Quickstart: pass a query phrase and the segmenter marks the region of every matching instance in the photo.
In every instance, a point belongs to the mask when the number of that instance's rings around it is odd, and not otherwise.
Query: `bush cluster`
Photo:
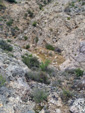
[[[48,94],[45,90],[37,88],[35,89],[34,89],[32,93],[33,99],[36,103],[40,103],[44,101],[47,101],[47,98]]]
[[[48,44],[46,44],[46,49],[48,49],[54,51],[55,49],[52,45]]]
[[[13,50],[13,47],[3,40],[0,40],[0,48],[4,50],[11,51]]]
[[[67,101],[70,97],[71,99],[73,95],[73,93],[66,89],[63,89],[63,91],[61,97],[63,101]]]
[[[0,8],[4,6],[3,1],[4,0],[0,0]]]
[[[6,23],[8,26],[12,26],[13,22],[13,19],[11,19]]]
[[[5,77],[4,79],[2,75],[0,75],[0,87],[2,87],[5,83],[6,82]]]
[[[48,61],[47,59],[44,64],[43,61],[40,65],[40,67],[42,71],[46,71],[48,66],[50,63],[49,59]]]
[[[39,68],[39,62],[37,58],[32,56],[33,55],[24,55],[23,57],[22,55],[22,60],[30,69],[35,68]]]
[[[28,13],[31,18],[34,16],[33,12],[30,10],[28,10]]]
[[[32,24],[32,26],[36,27],[37,26],[37,22],[35,20]]]
[[[27,44],[25,48],[27,49],[31,48],[30,47],[29,43],[28,46]]]
[[[80,69],[76,69],[75,72],[78,77],[83,76],[83,73],[84,71]]]
[[[16,3],[16,0],[6,0],[11,3]]]
[[[26,36],[24,36],[24,40],[27,40],[29,38]]]
[[[39,72],[30,72],[25,75],[27,81],[32,80],[43,83],[48,84],[50,83],[49,79],[46,73],[41,71]]]

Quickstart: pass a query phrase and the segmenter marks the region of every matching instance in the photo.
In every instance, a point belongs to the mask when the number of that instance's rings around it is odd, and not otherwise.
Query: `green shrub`
[[[26,36],[24,36],[24,40],[27,40],[29,38]]]
[[[53,52],[55,48],[51,45],[50,44],[46,44],[46,49],[53,50]]]
[[[42,72],[40,72],[39,75],[39,80],[41,83],[45,83],[48,84],[49,83],[48,78],[46,73]]]
[[[16,3],[16,0],[6,0],[12,3]]]
[[[3,40],[0,40],[0,48],[4,50],[11,51],[13,50],[13,47]]]
[[[28,10],[28,13],[30,17],[33,17],[34,15],[32,11],[30,10]]]
[[[12,26],[13,22],[13,19],[11,19],[6,23],[8,26]]]
[[[67,97],[71,97],[72,95],[70,91],[69,90],[63,89],[63,95]]]
[[[83,76],[83,73],[84,71],[80,69],[76,69],[75,72],[78,77]]]
[[[35,38],[36,43],[39,41],[38,37]]]
[[[47,4],[46,0],[45,0],[42,2],[46,5]]]
[[[31,24],[35,27],[37,26],[37,22],[35,21]]]
[[[85,5],[85,2],[82,2],[82,5]]]
[[[8,39],[7,42],[11,42],[13,40]]]
[[[0,87],[1,87],[5,84],[6,80],[4,79],[2,75],[0,75]]]
[[[43,6],[42,4],[39,4],[39,9],[42,10]]]
[[[33,55],[24,55],[26,56],[22,56],[22,60],[30,69],[35,68],[39,68],[39,62],[37,58],[32,56]]]
[[[17,27],[17,26],[13,28],[18,31],[20,29]]]
[[[37,89],[39,88],[35,89],[34,89],[32,93],[33,99],[36,103],[40,103],[44,101],[47,101],[47,98],[48,94],[45,90],[41,89]]]
[[[29,72],[29,73],[25,75],[27,82],[28,80],[32,80],[42,83],[49,84],[50,82],[48,77],[46,73],[42,72]]]
[[[74,7],[75,5],[74,1],[73,3],[72,1],[70,4],[71,7]]]
[[[70,20],[70,17],[67,17],[67,20]]]
[[[27,46],[26,44],[26,49],[29,49],[30,47],[29,43]]]
[[[52,0],[48,0],[48,3],[52,2],[50,1]]]
[[[26,12],[24,15],[25,19],[24,17],[25,20],[28,15]]]
[[[11,53],[8,53],[8,56],[14,57],[15,56]]]
[[[5,6],[3,2],[3,0],[0,0],[0,9],[6,8],[5,7]]]
[[[2,17],[1,19],[0,17],[0,21],[3,21]]]
[[[47,68],[50,63],[49,59],[48,61],[47,59],[44,64],[43,61],[40,65],[40,67],[42,71],[46,71]]]
[[[66,101],[67,100],[70,98],[72,98],[73,94],[73,93],[68,90],[65,89],[64,88],[61,96],[62,100]]]

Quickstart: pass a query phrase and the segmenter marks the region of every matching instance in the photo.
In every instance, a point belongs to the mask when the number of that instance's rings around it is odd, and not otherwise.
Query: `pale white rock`
[[[62,113],[60,109],[56,109],[56,113]]]
[[[70,108],[70,111],[73,113],[85,113],[85,99],[83,98],[78,98],[80,99],[76,99],[73,104]]]

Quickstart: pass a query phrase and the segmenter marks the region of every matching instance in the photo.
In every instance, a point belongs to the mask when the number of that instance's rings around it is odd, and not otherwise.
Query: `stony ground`
[[[85,113],[85,0],[45,0],[47,1],[41,0],[16,0],[18,3],[10,3],[5,0],[1,0],[0,3],[0,113]],[[27,58],[25,63],[22,56],[26,56],[30,55],[30,58],[35,57],[37,60],[33,59],[29,66]],[[47,66],[45,70],[40,67],[42,63],[44,64],[46,60],[50,60],[50,62]],[[47,49],[45,45],[51,45],[52,50]],[[8,49],[9,45],[13,50]],[[43,100],[39,102],[40,98]],[[37,66],[40,62],[39,67]],[[5,41],[3,43],[2,39]],[[42,91],[41,93],[40,95],[40,91]],[[41,96],[44,95],[44,97]],[[47,97],[46,95],[47,92]]]

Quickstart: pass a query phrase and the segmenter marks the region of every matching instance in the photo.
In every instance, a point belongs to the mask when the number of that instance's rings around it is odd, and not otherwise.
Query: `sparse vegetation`
[[[29,49],[30,47],[29,43],[27,46],[26,44],[26,49]]]
[[[35,72],[29,72],[29,73],[25,75],[27,81],[30,80],[32,80],[43,83],[48,84],[50,83],[49,79],[46,73],[44,72],[39,72],[33,71]]]
[[[46,60],[45,63],[41,62],[40,67],[40,68],[42,71],[46,71],[47,68],[50,63],[50,61],[48,60]]]
[[[6,0],[9,1],[11,3],[16,3],[16,0]]]
[[[73,94],[74,93],[70,92],[70,90],[65,89],[64,88],[61,96],[62,100],[66,101],[70,98],[72,98]]]
[[[52,2],[50,1],[52,0],[48,0],[48,3]]]
[[[85,2],[82,2],[82,5],[85,5]]]
[[[46,73],[42,72],[39,73],[40,81],[41,82],[47,84],[51,83],[50,82],[48,79],[48,77]]]
[[[6,82],[5,77],[4,79],[2,75],[0,75],[0,87],[2,87],[5,83]]]
[[[15,56],[11,53],[8,53],[9,56],[13,57]]]
[[[63,89],[63,95],[67,97],[71,97],[72,95],[70,91],[69,90]]]
[[[34,89],[32,93],[33,99],[36,103],[40,103],[44,101],[48,101],[47,100],[48,93],[43,89],[39,89],[38,88]]]
[[[11,42],[13,40],[8,39],[7,42]]]
[[[41,4],[39,4],[39,9],[42,10],[43,9],[43,5]]]
[[[74,1],[73,3],[72,1],[70,4],[71,7],[74,7],[75,5]]]
[[[30,10],[28,10],[28,13],[31,18],[34,16],[33,12]]]
[[[70,20],[70,17],[67,17],[67,20]]]
[[[2,17],[1,19],[0,17],[0,21],[3,21]]]
[[[5,6],[3,2],[3,0],[0,0],[0,9],[3,9]]]
[[[16,39],[16,36],[14,36],[14,39]]]
[[[13,47],[6,42],[7,41],[1,40],[0,41],[0,48],[4,50],[11,51],[13,50]]]
[[[24,40],[27,40],[29,38],[26,36],[24,36]]]
[[[36,27],[37,26],[37,22],[35,20],[32,24],[32,26]]]
[[[57,113],[64,112],[62,113],[84,112],[84,92],[85,94],[84,79],[85,72],[84,68],[85,64],[84,59],[85,61],[84,55],[85,51],[84,49],[85,43],[84,39],[85,31],[85,25],[84,27],[85,19],[85,13],[84,0],[60,0],[62,1],[52,0],[0,0],[0,3],[3,2],[3,4],[0,4],[0,112],[17,112],[29,113],[33,112],[38,113]],[[5,7],[1,9],[4,3]],[[17,5],[16,2],[17,1]]]
[[[48,49],[54,51],[55,48],[51,45],[50,44],[46,44],[46,49]]]
[[[17,27],[17,26],[13,28],[18,31],[20,29]]]
[[[80,69],[76,69],[75,72],[76,76],[78,77],[83,76],[83,73],[84,71]]]
[[[39,39],[38,38],[37,36],[35,39],[36,43],[37,43]]]
[[[39,62],[37,58],[32,56],[33,55],[24,55],[26,56],[22,56],[22,60],[28,67],[32,69],[33,68],[39,68]]]
[[[77,0],[80,2],[82,0]]]
[[[6,23],[8,26],[12,26],[13,22],[13,19],[11,19]]]
[[[28,15],[26,12],[24,15],[24,18],[25,20]]]
[[[42,10],[44,9],[42,8],[51,2],[51,0],[42,0],[40,4],[39,5],[39,9]]]

